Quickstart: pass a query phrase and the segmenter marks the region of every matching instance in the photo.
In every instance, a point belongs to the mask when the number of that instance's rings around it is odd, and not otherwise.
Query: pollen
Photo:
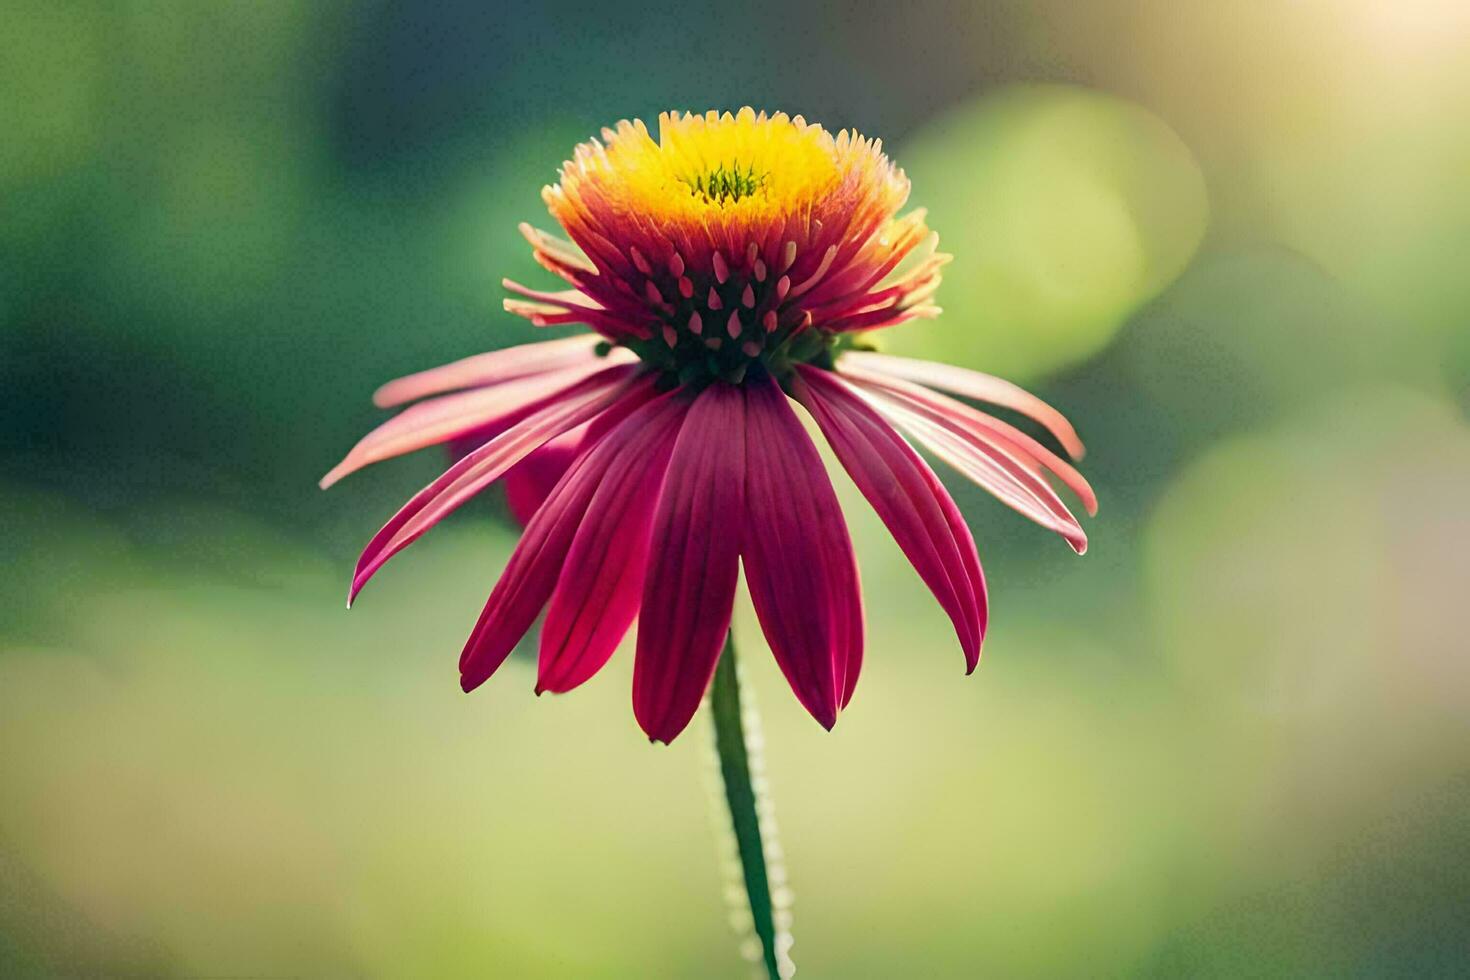
[[[722,205],[728,202],[737,202],[743,198],[751,196],[764,189],[769,173],[757,173],[753,167],[742,168],[736,160],[728,166],[717,164],[710,170],[678,178],[689,187],[690,195],[702,198],[706,204]]]

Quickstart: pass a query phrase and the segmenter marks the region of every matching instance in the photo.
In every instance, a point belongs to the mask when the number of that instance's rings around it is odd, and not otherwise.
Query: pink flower
[[[909,183],[873,140],[743,108],[738,115],[662,115],[658,141],[639,123],[624,122],[577,150],[543,198],[572,241],[522,226],[539,263],[570,286],[552,293],[505,282],[520,297],[504,305],[539,325],[585,323],[590,334],[487,353],[388,383],[374,397],[383,408],[416,402],[363,439],[323,480],[324,486],[367,464],[434,444],[457,443],[464,455],[398,512],[367,545],[352,580],[352,597],[383,564],[468,499],[513,471],[526,529],[464,648],[459,667],[466,692],[489,679],[544,609],[537,691],[569,692],[599,670],[638,617],[633,699],[636,718],[651,739],[669,742],[686,726],[706,692],[728,628],[740,566],[770,648],[799,701],[828,729],[852,696],[862,663],[864,624],[857,564],[833,488],[793,401],[802,406],[952,621],[970,671],[978,662],[987,622],[986,587],[972,537],[947,490],[904,435],[1083,553],[1087,537],[1050,482],[1057,479],[1095,513],[1094,493],[1072,466],[1028,434],[952,396],[999,405],[1037,421],[1075,458],[1083,448],[1062,414],[1006,381],[952,366],[890,357],[862,348],[870,331],[940,312],[931,302],[945,261],[919,210],[899,218]]]

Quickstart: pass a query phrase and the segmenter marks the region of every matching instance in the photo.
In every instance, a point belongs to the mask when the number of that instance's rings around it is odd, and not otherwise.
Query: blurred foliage
[[[640,11],[584,2],[473,4],[0,1],[0,863],[0,975],[738,976],[700,780],[707,731],[651,750],[630,717],[628,652],[575,696],[534,699],[524,659],[467,699],[453,681],[453,656],[515,540],[493,501],[468,509],[388,568],[350,617],[340,607],[355,547],[441,464],[433,452],[367,471],[324,496],[313,482],[378,415],[367,396],[385,378],[536,334],[499,310],[502,275],[543,283],[515,223],[546,223],[538,193],[576,142],[619,117],[749,103],[884,137],[955,261],[938,296],[946,316],[892,333],[888,345],[1022,379],[1074,417],[1103,506],[1085,559],[956,480],[994,591],[985,665],[969,681],[945,620],[850,484],[837,480],[863,562],[872,651],[851,709],[830,736],[810,724],[765,656],[747,605],[736,621],[761,707],[795,903],[795,961],[812,977],[1456,975],[1470,956],[1462,910],[1470,903],[1470,676],[1458,606],[1470,552],[1470,329],[1470,7],[1436,0],[1171,5],[1142,0],[728,6]]]

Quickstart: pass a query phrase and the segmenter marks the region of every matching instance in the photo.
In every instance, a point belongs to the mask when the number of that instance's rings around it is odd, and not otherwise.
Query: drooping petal
[[[1095,515],[1097,511],[1097,498],[1088,481],[1072,466],[1030,436],[1005,422],[955,399],[920,385],[890,376],[846,366],[839,372],[866,390],[880,389],[882,393],[927,414],[936,414],[963,428],[974,438],[994,445],[1038,474],[1043,470],[1050,472],[1081,499],[1088,514]]]
[[[460,655],[461,688],[468,693],[493,675],[532,624],[550,596],[576,530],[582,522],[587,504],[597,487],[605,467],[594,465],[604,459],[596,447],[574,464],[531,519],[489,597]]]
[[[814,445],[775,380],[746,382],[746,503],[741,552],[750,594],[770,648],[797,697],[818,722],[830,730],[855,681],[862,657],[861,604],[856,561],[837,498]]]
[[[609,366],[633,361],[634,355],[624,349],[614,349],[604,358],[598,356],[594,348],[605,339],[595,334],[588,333],[555,340],[526,344],[476,355],[387,382],[374,393],[373,400],[378,407],[392,407],[430,395],[471,387],[489,385],[584,364]]]
[[[1086,553],[1087,538],[1079,523],[1036,468],[1030,468],[995,441],[973,433],[951,416],[885,390],[853,379],[853,384],[880,413],[918,440],[968,478],[1029,519],[1060,534],[1078,554]]]
[[[468,692],[489,678],[523,636],[547,602],[566,563],[569,550],[595,496],[615,474],[613,466],[643,445],[645,427],[663,414],[668,395],[643,404],[596,439],[595,444],[575,460],[530,521],[502,575],[497,582],[463,650],[460,661],[461,685]]]
[[[1008,381],[986,374],[947,364],[852,350],[838,358],[839,369],[852,366],[932,387],[1013,410],[1039,423],[1053,435],[1073,459],[1082,459],[1085,449],[1072,426],[1060,412],[1036,396]]]
[[[637,614],[645,580],[651,523],[675,440],[690,404],[686,396],[660,401],[657,412],[640,413],[640,419],[630,419],[625,427],[639,421],[638,435],[610,465],[567,554],[541,632],[540,661],[537,691],[567,692],[587,680],[605,664]]]
[[[507,471],[502,479],[507,505],[513,517],[523,528],[582,449],[592,423],[584,423],[550,440]],[[445,445],[450,461],[455,462],[484,445],[528,413],[511,415],[495,424],[479,427],[457,436]]]
[[[477,429],[503,428],[552,400],[577,383],[606,366],[601,361],[588,361],[586,364],[516,379],[504,383],[443,396],[413,405],[379,426],[358,442],[342,461],[322,478],[320,485],[325,489],[346,476],[371,464],[436,444],[448,442]]]
[[[987,621],[986,590],[972,536],[947,491],[925,462],[862,397],[828,371],[802,366],[793,379],[793,391],[799,401],[811,412],[844,468],[884,522],[906,556],[952,620],[970,671],[977,665]]]
[[[669,742],[682,731],[698,707],[713,674],[730,621],[738,572],[740,528],[744,509],[745,423],[744,399],[738,388],[716,381],[699,394],[686,417],[676,440],[654,519],[650,549],[651,557],[641,603],[633,688],[634,711],[641,726],[651,740]]]
[[[524,528],[583,449],[586,426],[584,425],[555,438],[532,453],[505,474],[504,481],[507,505],[514,519]]]
[[[639,378],[638,367],[627,365],[608,368],[576,385],[550,404],[519,422],[449,468],[440,477],[413,497],[372,539],[357,562],[349,597],[349,604],[378,568],[452,511],[503,475],[508,469],[550,439],[607,411],[629,412],[651,393],[652,379]]]

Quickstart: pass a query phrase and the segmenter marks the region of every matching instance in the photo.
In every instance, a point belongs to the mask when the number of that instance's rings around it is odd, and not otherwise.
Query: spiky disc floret
[[[625,121],[578,148],[542,196],[572,242],[522,225],[539,262],[573,286],[561,292],[544,292],[505,282],[526,299],[506,300],[506,308],[543,325],[581,321],[684,384],[700,385],[718,377],[738,382],[754,364],[781,378],[797,363],[827,360],[838,337],[939,312],[930,302],[948,256],[937,254],[922,211],[896,216],[908,196],[909,180],[882,153],[881,143],[844,130],[835,135],[796,116],[758,114],[747,107],[735,115],[663,113],[656,141],[641,121]]]

